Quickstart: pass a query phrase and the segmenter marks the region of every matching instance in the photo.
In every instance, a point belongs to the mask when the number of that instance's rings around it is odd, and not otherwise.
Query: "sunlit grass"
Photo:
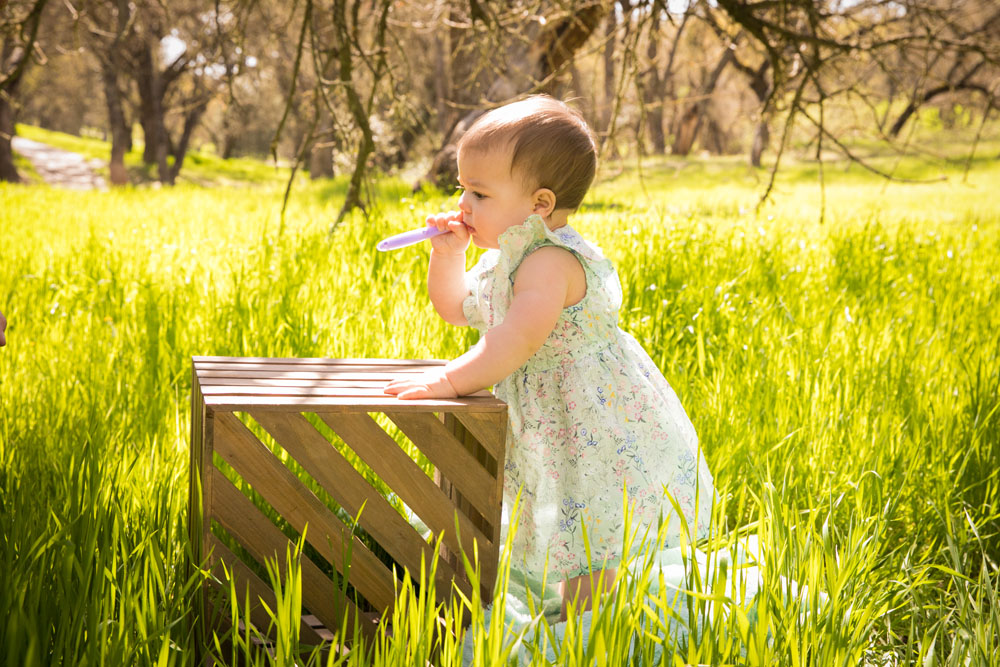
[[[680,638],[664,631],[669,600],[641,596],[653,582],[627,578],[591,624],[588,637],[576,630],[544,639],[565,664],[585,664],[602,649],[610,664],[622,664],[631,651],[638,664],[990,664],[1000,647],[1000,573],[1000,267],[1000,165],[978,162],[963,182],[963,164],[943,165],[947,180],[930,184],[889,184],[844,167],[828,169],[824,221],[813,164],[796,164],[780,178],[774,201],[755,211],[764,174],[730,161],[659,162],[616,176],[610,165],[574,223],[615,261],[624,285],[621,325],[640,340],[674,386],[695,424],[725,503],[717,528],[726,547],[741,526],[760,536],[764,592],[757,605],[714,617],[717,608],[692,604],[703,630]],[[8,347],[0,350],[0,607],[10,610],[0,630],[8,664],[191,664],[193,654],[187,619],[192,585],[185,544],[191,355],[448,358],[464,350],[476,336],[441,323],[428,304],[424,284],[427,247],[378,254],[373,243],[450,204],[440,196],[410,195],[405,183],[385,181],[371,220],[356,214],[329,237],[343,182],[297,186],[283,223],[280,215],[283,180],[223,188],[129,189],[102,194],[0,184],[0,310],[9,318]],[[458,637],[433,644],[425,586],[404,590],[393,638],[343,659],[358,664],[409,664],[434,655],[453,665],[461,651]],[[284,637],[272,656],[259,652],[252,660],[275,664],[299,651],[289,605],[278,616]],[[486,665],[505,651],[499,632],[475,634]],[[791,581],[827,596],[824,605],[788,589]],[[472,600],[472,617],[482,620],[481,603]]]

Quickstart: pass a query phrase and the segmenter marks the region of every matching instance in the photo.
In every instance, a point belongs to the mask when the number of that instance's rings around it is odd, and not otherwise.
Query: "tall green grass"
[[[626,290],[620,324],[640,340],[671,382],[695,423],[721,494],[718,539],[729,549],[739,530],[759,534],[763,588],[756,605],[724,608],[692,594],[684,606],[701,630],[681,636],[669,631],[670,599],[641,595],[655,582],[641,576],[624,580],[596,613],[587,638],[573,621],[562,639],[541,632],[535,643],[552,647],[561,664],[685,664],[995,664],[1000,645],[1000,465],[1000,200],[1000,166],[978,161],[963,183],[963,165],[944,166],[948,181],[925,185],[888,185],[848,170],[827,169],[825,222],[819,223],[819,191],[806,164],[782,177],[775,200],[756,211],[761,173],[719,161],[683,170],[662,161],[600,182],[573,223],[615,261]],[[193,586],[185,537],[191,354],[445,358],[461,353],[476,336],[439,322],[425,299],[426,247],[377,254],[375,240],[419,223],[425,213],[450,205],[442,195],[409,195],[403,183],[385,181],[372,219],[355,216],[328,237],[343,183],[300,186],[281,223],[281,183],[211,189],[192,187],[88,193],[0,185],[0,309],[9,317],[8,347],[0,350],[0,604],[0,643],[6,664],[192,664],[194,646],[187,622]],[[461,636],[431,635],[433,608],[426,585],[402,588],[392,634],[361,653],[314,653],[312,663],[415,665],[428,658],[456,664]],[[302,652],[296,633],[294,575],[274,616],[282,637],[269,654],[246,650],[252,663],[287,664]],[[499,629],[482,633],[482,602],[468,601],[480,665],[503,660]],[[462,610],[456,605],[444,616],[453,629]]]

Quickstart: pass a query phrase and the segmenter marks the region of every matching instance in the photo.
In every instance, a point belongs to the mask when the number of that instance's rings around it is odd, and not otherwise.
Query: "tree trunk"
[[[762,117],[757,125],[754,136],[750,154],[750,164],[754,167],[761,167],[762,154],[768,145],[770,136],[769,125],[766,118]]]
[[[206,96],[205,99],[197,104],[189,110],[185,117],[181,138],[176,146],[171,147],[171,154],[174,159],[173,165],[170,169],[169,184],[174,184],[181,169],[189,147],[191,137],[200,120],[208,106],[210,99]]]
[[[0,92],[0,181],[16,183],[22,182],[14,164],[11,142],[15,132],[14,112],[10,101],[12,92],[17,86],[13,86]]]
[[[165,91],[161,75],[155,63],[152,44],[146,43],[141,46],[137,55],[138,70],[135,75],[140,98],[140,122],[144,132],[145,144],[143,154],[143,162],[148,165],[157,164],[159,179],[162,183],[173,185],[173,181],[167,158],[169,150],[164,123],[163,99]]]
[[[435,31],[433,36],[434,74],[433,79],[434,101],[438,130],[442,135],[447,131],[450,121],[450,112],[447,102],[451,89],[451,85],[449,68],[446,63],[445,54],[444,34],[440,31]]]
[[[127,172],[124,163],[124,156],[129,148],[131,131],[126,121],[119,88],[117,71],[113,69],[114,64],[110,61],[102,63],[101,72],[111,134],[110,181],[113,186],[126,185],[129,181]]]
[[[649,43],[647,48],[648,68],[643,87],[643,100],[646,116],[646,123],[654,154],[664,154],[666,150],[666,140],[663,125],[663,113],[664,77],[660,76],[657,63],[659,36],[658,30],[650,35]]]
[[[334,174],[333,157],[334,152],[332,139],[334,135],[333,125],[324,111],[324,118],[319,129],[314,137],[313,143],[310,149],[308,170],[311,180],[332,178]]]
[[[762,152],[768,147],[770,136],[769,124],[771,115],[768,107],[768,103],[772,90],[772,83],[767,79],[771,66],[770,60],[766,59],[755,68],[741,62],[734,56],[733,65],[748,77],[750,88],[754,93],[760,106],[759,115],[750,151],[749,158],[750,165],[754,167],[761,167]]]
[[[605,30],[604,34],[605,44],[602,58],[604,75],[603,80],[603,92],[601,124],[599,132],[602,136],[606,136],[610,130],[613,109],[616,95],[615,90],[615,61],[617,18],[616,13],[612,10],[605,18]]]
[[[671,150],[672,154],[685,156],[690,154],[699,131],[702,126],[710,97],[713,92],[724,69],[733,60],[733,49],[726,48],[717,64],[699,91],[699,99],[684,110]]]
[[[17,182],[21,180],[13,161],[12,139],[16,132],[14,99],[34,48],[42,16],[47,0],[36,0],[30,10],[20,23],[12,22],[7,26],[9,33],[0,40],[0,181]],[[0,10],[5,6],[7,2],[0,0]],[[15,33],[23,42],[15,39]]]

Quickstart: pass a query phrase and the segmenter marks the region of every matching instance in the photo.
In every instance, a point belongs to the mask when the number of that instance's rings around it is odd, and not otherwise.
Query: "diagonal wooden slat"
[[[483,516],[489,516],[492,512],[496,479],[487,472],[484,468],[434,415],[427,412],[415,413],[405,413],[393,411],[386,411],[386,415],[401,429],[412,442],[419,443],[424,454]]]
[[[369,465],[372,469],[425,523],[436,536],[444,530],[444,542],[454,550],[464,549],[471,561],[473,553],[473,541],[479,541],[479,553],[486,553],[495,546],[462,512],[455,513],[456,508],[448,497],[371,417],[364,413],[334,414],[321,413],[319,417],[361,458]],[[462,545],[454,533],[454,524],[457,515]]]
[[[250,412],[250,416],[268,431],[283,448],[353,516],[360,514],[360,524],[394,559],[414,574],[421,572],[421,559],[428,564],[437,557],[433,547],[423,540],[416,531],[354,468],[300,413],[262,413]],[[436,592],[439,597],[448,594],[455,572],[448,563],[440,561],[436,573]]]
[[[286,576],[287,563],[286,552],[293,544],[218,470],[214,469],[216,489],[219,501],[214,517],[262,565],[267,560],[276,560],[281,576]],[[304,605],[330,630],[339,630],[342,620],[346,617],[348,630],[357,622],[363,631],[371,629],[364,627],[369,624],[351,600],[344,599],[339,607],[336,603],[335,583],[307,558],[303,556],[300,560],[302,583],[301,593]]]
[[[241,612],[248,594],[250,601],[250,620],[261,634],[268,636],[271,619],[261,604],[262,602],[272,609],[276,609],[276,598],[270,587],[242,562],[218,537],[210,533],[208,543],[213,555],[212,562],[212,573],[219,581],[218,590],[222,591],[226,584],[226,568],[235,585]],[[318,645],[323,641],[317,632],[305,622],[300,621],[300,638],[305,644]]]
[[[350,581],[369,602],[381,609],[389,609],[393,606],[395,594],[392,573],[344,523],[338,518],[232,414],[218,412],[215,422],[215,449],[254,489],[301,534],[307,523],[306,539],[335,567],[340,565],[346,548],[346,542],[350,542],[352,555]]]
[[[454,415],[459,421],[489,453],[495,460],[501,456],[505,450],[506,426],[506,417],[495,413],[484,413],[465,412]]]

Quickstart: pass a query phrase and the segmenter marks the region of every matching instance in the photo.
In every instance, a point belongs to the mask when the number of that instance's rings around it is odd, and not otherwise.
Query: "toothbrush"
[[[442,234],[449,233],[449,230],[440,230],[432,226],[427,226],[422,228],[401,233],[382,240],[376,246],[377,250],[382,251],[394,250],[409,246]]]

